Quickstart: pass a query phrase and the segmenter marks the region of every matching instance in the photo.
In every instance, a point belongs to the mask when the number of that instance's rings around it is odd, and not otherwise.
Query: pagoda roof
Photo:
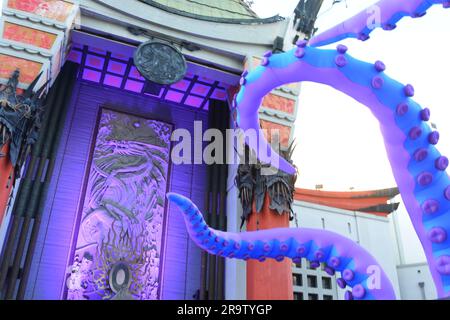
[[[301,188],[296,188],[294,196],[295,200],[341,209],[368,213],[378,216],[387,216],[398,208],[399,203],[389,203],[387,202],[400,193],[399,192],[398,188],[394,188],[366,191],[355,191],[341,192],[303,189]]]
[[[242,0],[139,0],[141,1],[155,7],[172,13],[196,19],[214,22],[243,24],[266,23],[271,23],[283,20],[285,19],[278,15],[268,18],[259,18],[255,12]]]

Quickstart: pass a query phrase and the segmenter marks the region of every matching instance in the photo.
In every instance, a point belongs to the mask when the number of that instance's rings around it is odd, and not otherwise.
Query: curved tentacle
[[[169,193],[166,197],[183,212],[188,231],[193,241],[204,250],[212,254],[230,258],[245,259],[256,259],[260,261],[270,258],[280,261],[287,257],[298,263],[304,257],[317,267],[322,263],[326,264],[326,273],[333,274],[340,271],[342,277],[337,280],[338,285],[342,288],[349,286],[353,290],[346,292],[345,298],[359,300],[390,300],[395,299],[395,294],[390,281],[375,259],[363,248],[351,240],[332,232],[317,229],[295,228],[275,229],[252,232],[232,233],[218,231],[208,227],[197,207],[189,199],[177,194]]]
[[[450,8],[450,0],[381,0],[372,7],[363,11],[349,19],[334,27],[312,38],[310,42],[310,46],[318,47],[337,42],[344,39],[351,38],[356,38],[363,41],[368,39],[371,32],[379,27],[385,30],[392,30],[396,28],[396,24],[402,19],[407,16],[415,18],[421,17],[425,15],[427,10],[432,6],[438,4],[442,4],[444,8]],[[382,21],[378,22],[372,21],[378,13]]]
[[[350,96],[368,107],[379,122],[393,173],[411,220],[424,249],[439,297],[444,297],[450,295],[450,229],[450,179],[446,171],[449,164],[448,158],[440,154],[435,146],[439,140],[439,133],[431,129],[427,122],[430,118],[430,109],[424,109],[412,99],[415,89],[410,85],[404,85],[388,77],[385,73],[386,66],[380,61],[370,64],[355,59],[347,54],[347,47],[339,45],[336,50],[326,50],[310,47],[303,41],[298,43],[298,48],[281,54],[272,55],[268,54],[262,64],[251,73],[243,75],[241,90],[236,97],[239,125],[246,127],[253,125],[257,130],[256,124],[249,124],[247,119],[257,119],[258,108],[263,97],[272,90],[284,84],[305,81],[310,81],[328,85]]]

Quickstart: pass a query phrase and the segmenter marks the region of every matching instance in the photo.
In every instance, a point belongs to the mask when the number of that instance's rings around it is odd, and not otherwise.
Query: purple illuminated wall
[[[162,235],[166,201],[167,181],[169,174],[171,125],[166,123],[102,108],[91,160],[89,164],[89,173],[78,230],[74,257],[71,264],[72,270],[67,281],[68,292],[67,298],[71,300],[86,300],[109,299],[116,297],[119,291],[134,299],[154,300],[158,298],[160,283],[160,266]],[[115,267],[123,266],[130,271],[130,277],[120,290],[112,290],[109,280]]]
[[[27,289],[26,299],[63,299],[67,280],[71,269],[72,245],[76,240],[78,231],[76,218],[83,207],[83,188],[89,168],[91,148],[95,143],[95,134],[99,111],[103,107],[113,110],[172,124],[174,129],[185,128],[193,133],[195,120],[204,121],[204,131],[207,127],[207,113],[204,111],[177,105],[128,92],[124,90],[109,88],[83,81],[79,81],[75,87],[73,97],[65,123],[63,134],[59,147],[53,176],[44,209],[43,219]],[[170,205],[167,209],[163,233],[160,288],[160,299],[192,299],[200,283],[200,251],[188,238],[181,215]],[[169,190],[190,197],[197,203],[202,203],[205,196],[204,183],[206,179],[206,168],[202,165],[170,165]]]
[[[139,94],[155,97],[171,102],[179,103],[188,107],[203,109],[208,111],[209,105],[209,100],[214,99],[223,101],[227,99],[227,90],[229,86],[216,80],[212,80],[205,77],[201,77],[188,72],[183,80],[171,85],[159,85],[151,84],[142,77],[133,63],[132,57],[127,57],[93,47],[74,44],[72,49],[69,54],[69,60],[74,62],[80,64],[81,76],[84,80],[103,85],[109,87],[118,88]]]

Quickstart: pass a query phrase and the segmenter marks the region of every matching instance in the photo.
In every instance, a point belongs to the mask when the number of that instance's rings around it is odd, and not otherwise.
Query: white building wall
[[[370,252],[374,256],[385,272],[391,281],[398,299],[400,299],[400,291],[396,266],[397,264],[396,239],[391,231],[389,218],[373,216],[374,215],[356,213],[356,219],[358,226],[359,244]]]
[[[391,214],[391,221],[392,228],[396,230],[396,235],[398,239],[398,250],[399,254],[397,266],[401,296],[402,300],[408,300],[437,299],[436,289],[428,265],[426,261],[426,257],[419,239],[410,220],[407,212],[402,202],[397,211]],[[401,199],[394,200],[401,202]]]
[[[400,284],[401,296],[403,300],[432,300],[437,299],[436,291],[431,274],[429,270],[428,264],[424,262],[424,263],[411,264],[407,265],[398,266],[398,270],[399,280]]]
[[[413,226],[406,209],[399,195],[393,200],[396,202],[400,202],[400,205],[397,211],[392,214],[393,219],[397,229],[397,233],[400,239],[400,250],[402,254],[402,262],[399,264],[412,264],[421,263],[426,261],[426,257],[422,246]]]

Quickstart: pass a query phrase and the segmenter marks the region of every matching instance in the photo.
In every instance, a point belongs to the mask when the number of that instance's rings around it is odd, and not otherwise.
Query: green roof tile
[[[227,19],[247,19],[251,20],[259,18],[242,0],[151,0],[147,1],[143,1],[152,4],[157,4],[193,15],[212,18]]]

